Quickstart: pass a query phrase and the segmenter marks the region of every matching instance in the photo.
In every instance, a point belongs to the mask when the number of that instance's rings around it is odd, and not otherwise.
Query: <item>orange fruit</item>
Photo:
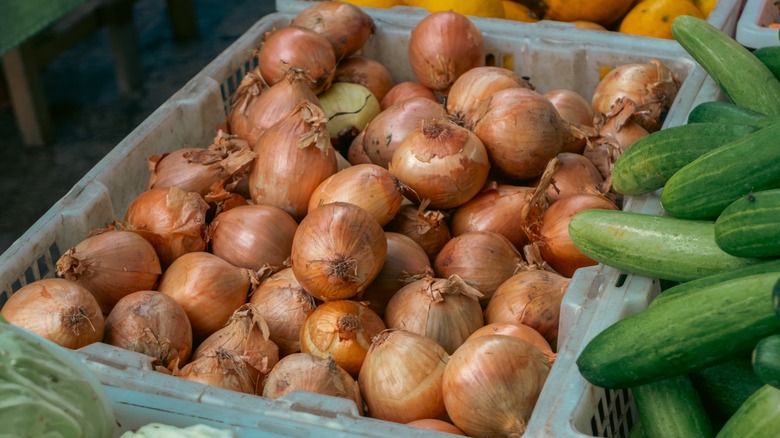
[[[573,24],[578,28],[581,29],[598,30],[603,31],[607,31],[608,29],[601,25],[593,22],[581,20],[576,20],[571,22]]]
[[[694,0],[694,4],[698,7],[705,17],[709,17],[710,14],[717,4],[717,0]]]
[[[545,17],[545,19],[569,22],[577,20],[591,21],[602,25],[607,26],[620,20],[632,6],[634,0],[547,0],[547,4],[548,8]]]
[[[466,16],[471,16],[495,18],[505,18],[504,7],[501,0],[400,0],[404,5],[419,7],[426,9],[431,12],[444,11],[451,10]]]
[[[684,15],[688,15],[703,19],[704,15],[691,1],[669,0],[644,0],[631,9],[621,22],[618,30],[624,33],[643,36],[669,39],[673,39],[671,28],[672,22],[677,16]]]
[[[527,6],[510,0],[503,0],[502,2],[504,9],[506,19],[525,22],[538,22],[539,20]]]

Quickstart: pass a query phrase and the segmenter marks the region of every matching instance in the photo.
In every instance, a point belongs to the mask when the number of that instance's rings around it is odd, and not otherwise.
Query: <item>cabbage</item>
[[[199,424],[183,428],[157,423],[151,423],[142,427],[135,432],[126,432],[119,438],[234,438],[237,436],[230,430],[217,429],[204,424]]]
[[[54,438],[85,437],[109,438],[113,436],[115,421],[109,398],[97,379],[73,357],[73,352],[31,333],[0,320],[0,437],[31,437]]]

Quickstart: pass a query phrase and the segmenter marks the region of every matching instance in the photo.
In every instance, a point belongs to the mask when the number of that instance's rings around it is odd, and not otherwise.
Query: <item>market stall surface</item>
[[[257,21],[275,10],[274,0],[196,0],[198,37],[185,41],[175,41],[171,33],[165,3],[158,0],[136,0],[133,11],[144,77],[143,87],[129,96],[123,96],[117,86],[105,31],[98,32],[69,49],[41,71],[56,138],[54,142],[46,146],[25,146],[19,134],[5,88],[0,91],[0,222],[0,254],[16,240],[104,156],[157,108]]]

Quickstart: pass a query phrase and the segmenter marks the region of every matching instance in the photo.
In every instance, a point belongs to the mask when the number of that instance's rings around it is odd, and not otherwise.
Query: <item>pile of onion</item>
[[[313,30],[303,27],[290,25],[279,29],[267,34],[258,55],[259,70],[264,79],[270,86],[282,80],[291,67],[300,69],[308,75],[308,85],[316,95],[330,87],[335,72],[337,61],[333,46],[325,36]]]

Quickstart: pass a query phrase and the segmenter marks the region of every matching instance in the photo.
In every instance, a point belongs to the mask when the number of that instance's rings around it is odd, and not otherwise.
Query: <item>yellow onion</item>
[[[543,95],[553,104],[561,117],[569,123],[576,124],[586,127],[593,127],[594,112],[590,103],[580,94],[571,90],[565,89],[553,89]],[[564,141],[563,152],[583,153],[582,152],[586,144],[586,139],[576,137],[570,134],[565,134]]]
[[[441,432],[457,435],[465,436],[465,434],[458,428],[450,423],[442,420],[436,419],[422,419],[405,423],[409,426]]]
[[[479,192],[487,180],[490,165],[485,147],[480,139],[473,133],[465,128],[445,120],[439,119],[424,122],[422,127],[411,132],[396,148],[389,168],[403,184],[408,187],[407,196],[413,201],[420,202],[424,199],[429,199],[431,208],[445,209],[454,208],[466,202]]]
[[[118,301],[105,321],[105,333],[102,342],[149,356],[155,369],[173,369],[188,362],[193,346],[191,325],[184,309],[170,296],[156,291],[144,290],[129,294]]]
[[[349,399],[355,403],[359,414],[363,416],[363,403],[358,385],[354,378],[342,368],[336,364],[332,357],[324,358],[318,357],[308,353],[295,353],[281,359],[267,376],[262,396],[271,399],[276,399],[294,391],[302,391]]]
[[[442,385],[446,410],[453,423],[469,436],[521,436],[524,432],[550,370],[550,366],[546,357],[530,343],[510,336],[488,335],[467,340],[449,359],[443,372]]]
[[[359,55],[353,55],[339,62],[334,77],[334,83],[341,82],[348,82],[362,85],[371,91],[379,102],[383,99],[388,92],[394,85],[392,77],[388,69],[381,63],[374,59]]]
[[[416,82],[407,81],[398,83],[391,88],[380,101],[380,107],[382,111],[390,107],[407,99],[415,97],[422,97],[439,104],[439,100],[433,91],[423,85]]]
[[[380,317],[363,303],[347,300],[335,300],[323,303],[310,313],[301,329],[300,336],[301,351],[322,358],[332,357],[335,362],[352,376],[357,377],[370,346],[372,339],[387,328]]]
[[[464,72],[453,84],[447,96],[446,106],[448,112],[454,119],[462,121],[468,119],[467,114],[475,110],[481,102],[489,98],[491,94],[497,91],[509,88],[525,88],[534,90],[533,85],[513,71],[506,68],[493,66],[479,66]]]
[[[516,248],[522,248],[529,240],[524,230],[518,224],[518,219],[530,201],[534,188],[523,186],[490,182],[485,186],[481,192],[455,210],[450,221],[451,233],[456,236],[472,231],[490,231],[500,234],[509,239]]]
[[[258,380],[242,360],[231,352],[220,350],[211,355],[201,357],[188,363],[182,368],[178,370],[174,370],[172,374],[183,379],[222,389],[230,390],[250,394],[256,394]]]
[[[257,56],[260,71],[264,80],[271,86],[284,78],[288,68],[300,68],[308,77],[308,84],[314,93],[318,94],[329,87],[334,75],[337,61],[333,47],[326,37],[313,30],[302,27],[289,25],[266,34],[265,39]]]
[[[361,49],[364,44],[373,34],[375,30],[375,25],[371,17],[360,8],[352,4],[338,1],[314,2],[297,14],[290,24],[310,29],[322,35],[330,42],[334,49],[335,56],[337,60],[347,57]]]
[[[514,322],[524,324],[538,331],[547,341],[552,346],[556,346],[557,342],[561,302],[571,280],[556,273],[539,269],[531,269],[519,272],[500,285],[485,309],[485,322],[489,324],[503,322]]]
[[[235,266],[257,271],[265,267],[269,267],[276,271],[282,268],[286,259],[290,257],[293,238],[298,226],[295,220],[285,211],[271,205],[246,205],[232,208],[219,214],[212,220],[209,229],[211,252]]]
[[[65,348],[77,349],[102,340],[104,333],[104,318],[97,301],[90,291],[72,280],[49,278],[35,281],[22,287],[13,294],[0,310],[0,314],[10,323],[51,341]]]
[[[513,336],[528,342],[535,346],[547,357],[550,364],[552,365],[557,355],[554,353],[550,344],[537,330],[525,324],[516,322],[497,322],[493,323],[488,323],[474,332],[468,339],[489,335],[498,335]]]
[[[446,278],[424,278],[404,286],[394,294],[388,303],[385,314],[385,321],[388,327],[402,329],[429,337],[451,354],[476,330],[484,325],[481,307],[478,300],[482,295],[479,291],[467,284],[456,275]]]
[[[368,156],[366,152],[364,147],[365,129],[353,139],[347,152],[347,160],[351,165],[366,164],[371,164],[372,162]]]
[[[242,304],[246,303],[249,292],[259,281],[256,274],[251,270],[237,267],[210,253],[204,252],[188,253],[178,259],[163,273],[158,290],[174,298],[186,312],[192,326],[193,335],[196,341],[204,339],[222,327]]]
[[[451,232],[446,220],[446,214],[440,210],[433,210],[427,209],[428,201],[425,201],[418,206],[411,204],[403,204],[394,219],[385,226],[386,230],[399,233],[409,237],[420,245],[432,261],[451,238]]]
[[[409,43],[409,61],[415,76],[421,84],[433,90],[446,94],[460,75],[473,68],[485,65],[485,50],[481,33],[474,23],[465,16],[451,10],[432,12],[415,25],[411,32]]]
[[[154,289],[162,272],[159,259],[152,245],[144,238],[133,232],[113,229],[108,229],[83,240],[74,247],[67,250],[57,261],[57,275],[76,282],[91,292],[99,302],[103,314],[107,315],[121,298],[136,291]]]
[[[372,342],[359,376],[358,381],[363,398],[368,408],[368,415],[374,418],[401,423],[427,418],[442,419],[446,418],[442,389],[442,376],[449,356],[445,350],[433,340],[424,336],[404,330],[387,330],[378,335]]]
[[[209,207],[205,200],[197,193],[183,191],[175,187],[151,189],[144,191],[135,198],[127,208],[124,219],[124,225],[126,229],[138,233],[152,244],[158,256],[163,270],[169,266],[172,262],[183,254],[205,250],[207,242],[207,231],[206,214]]]
[[[338,168],[336,153],[331,144],[326,125],[327,120],[320,108],[308,101],[300,103],[279,122],[264,133],[255,145],[255,150],[258,155],[250,173],[249,186],[251,197],[255,204],[271,205],[281,208],[298,221],[306,215],[309,200],[314,189],[327,178],[337,172]]]
[[[387,169],[374,164],[358,164],[336,173],[321,183],[313,192],[308,205],[309,212],[322,205],[337,202],[350,203],[362,208],[374,217],[381,226],[387,224],[397,213],[404,198],[402,185],[394,175]]]
[[[523,260],[521,255],[508,239],[501,235],[490,231],[471,231],[452,238],[442,249],[434,260],[434,270],[438,276],[446,278],[456,274],[465,282],[479,291],[482,295],[479,300],[483,303],[487,303],[501,284],[517,272],[522,265]]]
[[[553,180],[546,192],[547,200],[552,203],[566,197],[578,194],[602,194],[602,187],[604,183],[604,179],[601,174],[592,161],[580,154],[568,152],[561,152],[556,156],[557,164],[552,176]]]
[[[303,288],[316,298],[324,301],[350,298],[366,288],[378,274],[386,258],[387,244],[383,231],[376,219],[363,209],[353,204],[341,202],[334,202],[319,207],[311,211],[301,222],[294,237],[291,257],[293,273]]]
[[[300,331],[307,317],[317,307],[314,298],[303,289],[295,278],[291,268],[286,268],[268,277],[254,290],[249,298],[249,303],[255,306],[256,311],[266,322],[270,331],[270,338],[279,348],[279,356],[285,356],[300,351]]]
[[[329,89],[319,95],[321,106],[328,120],[327,125],[328,132],[331,138],[332,145],[340,152],[345,152],[358,134],[364,130],[366,126],[380,111],[379,102],[370,90],[363,85],[346,82],[334,82]]]
[[[610,179],[614,164],[620,155],[637,141],[650,133],[633,119],[637,109],[633,102],[624,98],[618,98],[609,113],[597,113],[595,120],[596,135],[588,139],[587,145],[582,154],[594,164],[605,179]]]

